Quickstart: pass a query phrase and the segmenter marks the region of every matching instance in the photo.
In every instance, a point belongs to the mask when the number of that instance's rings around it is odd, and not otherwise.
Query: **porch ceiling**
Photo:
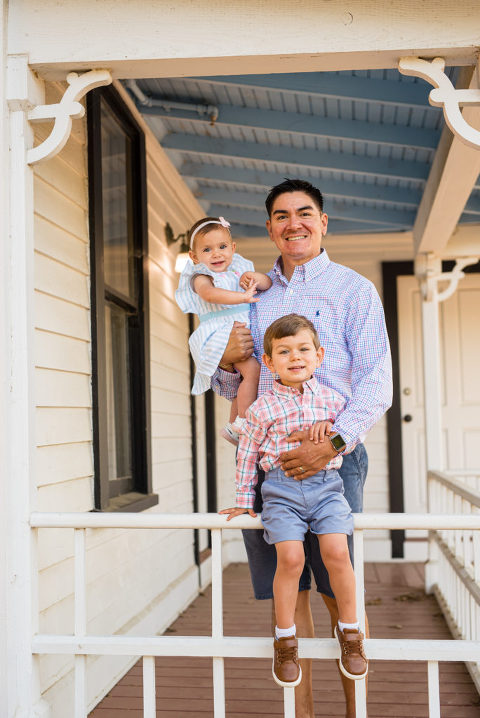
[[[421,80],[400,75],[396,69],[316,73],[146,79],[137,80],[137,86],[150,99],[192,104],[191,109],[148,106],[134,96],[138,108],[207,214],[225,216],[231,221],[235,237],[259,236],[265,233],[264,199],[267,190],[287,176],[306,178],[321,188],[325,195],[330,234],[353,234],[403,231],[412,229],[444,124],[442,111],[428,104],[429,85]],[[460,223],[480,222],[480,179],[478,179],[460,218]],[[219,114],[213,125],[208,114],[201,114],[192,105],[215,105]],[[450,68],[449,75],[455,85],[456,68]]]

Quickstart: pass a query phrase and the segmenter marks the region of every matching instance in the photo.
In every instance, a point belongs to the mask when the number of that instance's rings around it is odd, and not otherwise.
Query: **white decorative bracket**
[[[54,119],[54,126],[49,136],[41,144],[27,151],[27,162],[31,165],[43,160],[49,159],[61,151],[69,138],[72,126],[72,120],[83,117],[85,113],[84,107],[78,101],[83,98],[87,92],[97,87],[107,85],[112,82],[112,76],[108,70],[92,70],[80,75],[73,72],[67,76],[68,87],[59,103],[47,105],[39,105],[28,112],[28,121],[33,122],[43,122],[48,119]]]
[[[446,123],[452,132],[468,145],[474,148],[480,148],[480,132],[465,121],[459,107],[467,104],[480,105],[480,89],[455,89],[450,80],[444,72],[445,60],[438,57],[430,61],[411,56],[401,58],[398,64],[399,72],[404,75],[421,77],[435,87],[429,94],[429,101],[431,105],[442,106]]]
[[[463,269],[467,266],[475,264],[479,261],[479,257],[466,257],[456,260],[454,267],[450,272],[441,272],[441,261],[437,256],[431,253],[419,257],[416,268],[417,275],[420,282],[422,297],[425,302],[431,302],[433,301],[442,302],[452,296],[456,290],[459,282],[465,275]],[[448,285],[441,291],[438,290],[439,283],[447,281]]]

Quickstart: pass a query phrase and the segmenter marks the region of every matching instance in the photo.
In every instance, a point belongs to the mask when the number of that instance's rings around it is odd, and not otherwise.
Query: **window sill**
[[[121,495],[110,500],[105,512],[140,512],[158,504],[159,500],[158,495],[153,493],[149,494],[144,494],[137,492],[129,492],[129,493]]]

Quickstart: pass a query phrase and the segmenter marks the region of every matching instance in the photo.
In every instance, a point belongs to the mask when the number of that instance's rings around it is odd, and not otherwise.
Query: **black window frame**
[[[92,90],[87,96],[89,206],[91,290],[92,378],[94,473],[94,491],[95,511],[142,511],[158,503],[158,495],[152,491],[149,317],[147,197],[145,135],[115,88],[110,86]],[[130,365],[131,441],[133,488],[126,483],[118,484],[128,491],[110,497],[111,483],[108,474],[108,464],[106,374],[105,306],[112,293],[106,288],[104,279],[101,116],[101,101],[105,101],[131,143],[131,175],[129,181],[133,194],[134,273],[138,288],[136,312],[130,311],[128,318],[128,338]],[[115,300],[121,306],[123,296],[115,291]]]

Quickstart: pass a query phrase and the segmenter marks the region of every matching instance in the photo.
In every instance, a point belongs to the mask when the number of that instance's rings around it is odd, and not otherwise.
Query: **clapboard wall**
[[[35,166],[35,302],[37,441],[35,480],[38,511],[89,511],[93,509],[93,477],[90,314],[87,157],[85,121],[76,121],[69,142],[57,157]],[[187,317],[181,313],[172,299],[178,278],[174,271],[174,254],[167,248],[164,236],[165,222],[170,222],[176,232],[184,231],[202,212],[158,144],[146,129],[149,242],[152,445],[152,469],[153,491],[159,495],[159,504],[150,511],[184,513],[193,511]],[[198,592],[198,571],[194,561],[192,531],[153,532],[104,530],[87,533],[88,632],[104,634],[121,633],[151,634],[163,630]],[[41,632],[71,632],[73,627],[73,532],[42,529],[39,538],[39,595]],[[61,656],[40,658],[42,691],[53,718],[65,718],[72,704],[73,688],[72,661]],[[90,659],[87,681],[89,702],[92,706],[116,681],[132,661],[113,657]],[[47,85],[47,102],[58,102],[64,90],[62,84]],[[48,135],[49,126],[37,125],[36,142]]]

